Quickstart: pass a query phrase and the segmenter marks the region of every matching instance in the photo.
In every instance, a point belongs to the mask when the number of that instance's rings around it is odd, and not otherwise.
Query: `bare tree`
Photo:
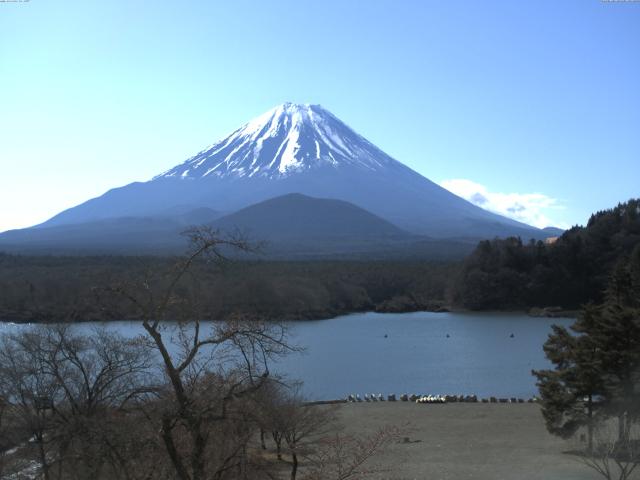
[[[40,374],[39,368],[33,357],[32,352],[23,350],[18,341],[20,337],[6,336],[1,339],[0,350],[0,390],[5,403],[11,406],[11,411],[14,420],[18,425],[13,441],[17,444],[22,444],[26,447],[33,447],[34,453],[45,480],[50,480],[50,463],[48,453],[48,438],[47,434],[51,426],[50,419],[47,415],[47,403],[43,398],[52,398],[56,396],[58,389],[55,381]]]
[[[576,452],[582,462],[608,480],[629,480],[640,464],[640,424],[636,423],[629,423],[624,437],[620,438],[618,427],[612,424],[611,418],[602,421],[594,427],[593,445],[591,449],[581,449]]]
[[[5,465],[5,458],[7,455],[7,450],[12,446],[12,442],[8,420],[9,405],[3,397],[3,390],[0,386],[0,478],[2,478]]]
[[[322,435],[328,433],[328,429],[335,428],[335,408],[331,406],[323,406],[306,404],[300,392],[300,384],[293,386],[290,392],[286,392],[284,400],[279,407],[280,413],[278,417],[280,421],[280,429],[286,442],[287,449],[291,457],[291,480],[296,480],[300,458],[310,454],[313,452]]]
[[[380,429],[372,435],[362,438],[339,433],[324,438],[314,451],[306,457],[309,464],[307,472],[302,479],[307,480],[358,480],[366,478],[375,473],[383,470],[371,465],[371,459],[380,453],[393,442],[399,440],[400,432],[396,427],[389,426]]]
[[[97,331],[90,337],[73,333],[71,326],[56,326],[47,328],[36,328],[17,335],[4,336],[0,349],[0,389],[11,409],[15,421],[21,424],[22,435],[15,439],[28,459],[32,445],[36,450],[35,460],[43,478],[100,478],[105,470],[109,469],[108,478],[130,478],[124,472],[114,472],[107,453],[113,443],[109,441],[110,424],[116,412],[123,412],[128,403],[154,387],[144,384],[151,364],[147,349],[114,333]]]
[[[256,418],[260,428],[262,449],[267,449],[262,436],[264,432],[270,432],[276,448],[277,460],[283,460],[283,450],[291,458],[291,480],[296,479],[301,458],[312,452],[316,444],[321,441],[323,435],[337,428],[335,421],[335,405],[313,405],[306,402],[301,392],[301,383],[296,382],[289,386],[277,380],[266,384],[257,399]]]
[[[198,480],[211,477],[229,469],[228,461],[219,462],[223,456],[211,451],[216,445],[215,430],[223,427],[226,421],[238,414],[233,407],[234,402],[256,391],[263,385],[270,374],[268,364],[273,357],[292,351],[287,342],[286,330],[283,326],[240,315],[207,325],[201,324],[198,298],[204,292],[188,291],[198,286],[194,280],[185,285],[183,280],[192,274],[193,267],[205,261],[222,262],[229,251],[251,252],[253,246],[242,236],[224,236],[217,231],[207,228],[199,228],[188,232],[192,247],[191,252],[160,280],[148,277],[138,284],[125,284],[110,288],[111,292],[125,297],[137,308],[143,327],[160,357],[167,383],[159,416],[159,434],[178,480]],[[166,321],[176,322],[168,328]]]

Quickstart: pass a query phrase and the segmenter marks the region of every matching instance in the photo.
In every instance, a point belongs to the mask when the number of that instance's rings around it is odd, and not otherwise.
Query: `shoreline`
[[[382,314],[435,313],[480,314],[490,314],[494,313],[505,314],[525,315],[534,318],[577,318],[580,310],[562,309],[555,307],[533,307],[526,309],[520,309],[472,310],[459,307],[439,305],[432,308],[404,309],[377,309],[347,310],[340,312],[332,312],[331,316],[321,315],[300,315],[277,318],[267,318],[267,321],[275,323],[284,322],[298,322],[330,320],[349,315],[373,313]],[[27,319],[22,316],[0,315],[0,324],[36,325],[59,324],[108,323],[131,322],[143,321],[141,318],[103,319],[91,318],[84,320],[68,321],[63,319],[49,318],[43,319],[31,318]],[[209,318],[204,318],[200,321],[225,321]]]
[[[516,397],[492,396],[486,396],[480,397],[474,394],[460,395],[454,395],[450,394],[442,395],[433,395],[424,393],[418,394],[413,393],[411,394],[404,393],[399,395],[395,394],[365,394],[361,397],[358,395],[349,394],[347,398],[314,400],[306,402],[308,404],[329,404],[352,403],[405,403],[428,404],[481,403],[505,404],[508,403],[516,404],[531,403],[538,403],[539,399],[536,395],[528,398]]]

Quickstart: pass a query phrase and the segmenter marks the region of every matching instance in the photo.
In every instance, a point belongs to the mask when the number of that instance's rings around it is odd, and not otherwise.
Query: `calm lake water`
[[[315,399],[342,398],[351,393],[364,393],[475,394],[479,396],[518,397],[530,397],[538,393],[530,370],[548,367],[542,348],[552,324],[571,325],[572,319],[533,318],[521,313],[442,313],[419,312],[400,314],[385,314],[369,313],[348,315],[326,320],[290,322],[293,343],[307,348],[304,353],[291,355],[279,361],[273,370],[285,374],[292,379],[303,379],[306,396]],[[119,322],[107,324],[82,324],[78,328],[89,331],[97,325],[106,325],[128,335],[143,332],[138,322]],[[0,332],[25,328],[23,325],[0,324]]]

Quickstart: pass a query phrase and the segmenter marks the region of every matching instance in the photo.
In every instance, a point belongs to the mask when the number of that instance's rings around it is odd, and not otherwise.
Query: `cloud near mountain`
[[[440,185],[455,194],[482,208],[530,225],[542,228],[549,226],[557,226],[561,228],[568,228],[563,223],[549,218],[547,210],[552,209],[562,209],[563,207],[557,199],[541,193],[511,193],[493,192],[483,185],[467,179],[451,179],[441,181]]]

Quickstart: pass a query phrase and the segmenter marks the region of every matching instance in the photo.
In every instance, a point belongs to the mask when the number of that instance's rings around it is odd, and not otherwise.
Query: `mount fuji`
[[[116,219],[129,218],[162,219],[189,216],[190,212],[216,211],[216,216],[223,216],[266,200],[290,194],[348,202],[397,227],[408,234],[426,236],[433,239],[476,239],[515,235],[525,238],[542,238],[549,236],[541,230],[482,209],[446,190],[388,155],[319,105],[285,103],[255,118],[224,138],[170,169],[145,182],[137,182],[111,190],[100,196],[60,213],[44,223],[26,230],[32,239],[52,228],[59,232],[67,228],[77,231],[81,224],[99,225],[101,221],[112,225]],[[19,231],[8,232],[16,242],[20,239]],[[3,242],[5,235],[0,235],[0,246]],[[205,216],[202,220],[214,220]]]

